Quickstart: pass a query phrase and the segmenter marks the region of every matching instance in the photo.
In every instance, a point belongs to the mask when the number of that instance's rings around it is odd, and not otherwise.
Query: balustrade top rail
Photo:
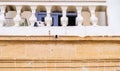
[[[1,2],[0,5],[31,5],[29,6],[34,5],[46,5],[44,6],[48,5],[49,7],[49,5],[62,6],[72,6],[70,5],[75,6],[106,6],[107,5],[105,1],[104,2],[100,1],[102,2],[97,1],[99,2],[95,1],[97,2],[92,1],[90,2],[85,1],[81,2],[77,1],[64,1],[64,4],[63,1],[41,1],[37,2],[36,0],[36,2],[28,1],[0,1]]]
[[[2,2],[14,2],[12,1],[17,2],[28,2],[29,1],[33,2],[37,2],[40,1],[38,2],[45,1],[74,1],[87,2],[105,2],[107,0],[0,0]]]

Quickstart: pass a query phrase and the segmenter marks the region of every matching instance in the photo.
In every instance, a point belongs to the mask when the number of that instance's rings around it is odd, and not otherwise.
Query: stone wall
[[[0,45],[0,71],[40,71],[69,71],[67,70],[74,71],[85,71],[83,70],[90,71],[106,71],[104,70],[110,71],[119,70],[120,62],[120,44],[119,40],[102,40],[98,38],[98,40],[95,40],[95,38],[88,38],[84,40],[75,40],[75,37],[74,40],[52,40],[48,40],[42,39],[44,40],[36,40],[32,38],[28,38],[34,40],[30,40],[23,38],[21,38],[25,40],[16,39],[18,40],[13,40],[13,38],[10,39],[12,40],[2,40],[1,38]],[[51,37],[48,39],[52,39]],[[91,39],[93,40],[88,40]],[[62,39],[64,39],[63,37]]]
[[[102,59],[111,58],[119,58],[120,54],[120,42],[112,42],[108,41],[110,42],[100,41],[102,42],[96,41],[73,41],[69,42],[63,41],[64,42],[56,41],[49,41],[43,42],[45,41],[38,41],[40,42],[36,41],[0,41],[0,58],[12,58],[10,59],[18,58],[22,58],[33,59],[31,58],[38,59],[36,58],[43,59],[100,59],[104,58]]]

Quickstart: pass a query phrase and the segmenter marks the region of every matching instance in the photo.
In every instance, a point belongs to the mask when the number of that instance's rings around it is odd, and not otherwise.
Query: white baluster
[[[17,13],[14,19],[15,25],[15,26],[19,26],[21,19],[20,13],[21,13],[22,6],[16,6],[16,11]]]
[[[67,15],[66,10],[67,12],[67,6],[62,6],[62,14],[63,14],[61,18],[61,25],[63,26],[67,26],[68,24],[68,19],[66,15]]]
[[[5,6],[0,6],[0,27],[2,27],[4,23],[5,19],[4,12],[5,14]]]
[[[89,9],[91,14],[90,21],[92,22],[93,26],[97,26],[98,20],[98,19],[95,14],[95,12],[96,6],[90,6]]]
[[[82,7],[80,6],[75,8],[77,8],[77,12],[76,25],[78,26],[82,26],[83,21],[82,12]]]
[[[52,25],[52,21],[51,12],[51,6],[46,6],[47,14],[46,12],[45,23],[47,26],[51,26]]]
[[[30,18],[29,17],[30,24],[31,22],[31,27],[33,27],[35,22],[37,21],[37,19],[35,15],[37,6],[31,6],[32,14]]]

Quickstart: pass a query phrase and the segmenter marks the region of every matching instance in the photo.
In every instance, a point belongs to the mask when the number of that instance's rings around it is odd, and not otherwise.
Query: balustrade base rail
[[[88,26],[84,27],[74,26],[71,27],[71,26],[67,27],[1,27],[0,30],[0,36],[53,36],[57,35],[62,36],[79,36],[83,37],[88,36],[120,36],[120,32],[117,32],[120,30],[116,30],[109,28],[111,27],[103,26],[105,27],[101,26],[95,26],[97,27],[93,26]]]

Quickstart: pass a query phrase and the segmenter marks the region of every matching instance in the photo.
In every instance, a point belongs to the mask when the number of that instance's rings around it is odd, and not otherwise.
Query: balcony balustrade
[[[50,36],[54,35],[67,36],[82,36],[80,37],[89,36],[119,36],[120,34],[119,32],[115,31],[111,25],[109,25],[108,20],[109,22],[108,17],[107,6],[106,2],[103,1],[99,2],[87,2],[81,1],[83,2],[76,1],[74,2],[66,1],[63,3],[62,1],[56,2],[58,1],[46,2],[48,1],[43,2],[44,1],[40,2],[1,2],[0,5],[0,36]],[[36,28],[35,24],[36,22],[37,26]]]

